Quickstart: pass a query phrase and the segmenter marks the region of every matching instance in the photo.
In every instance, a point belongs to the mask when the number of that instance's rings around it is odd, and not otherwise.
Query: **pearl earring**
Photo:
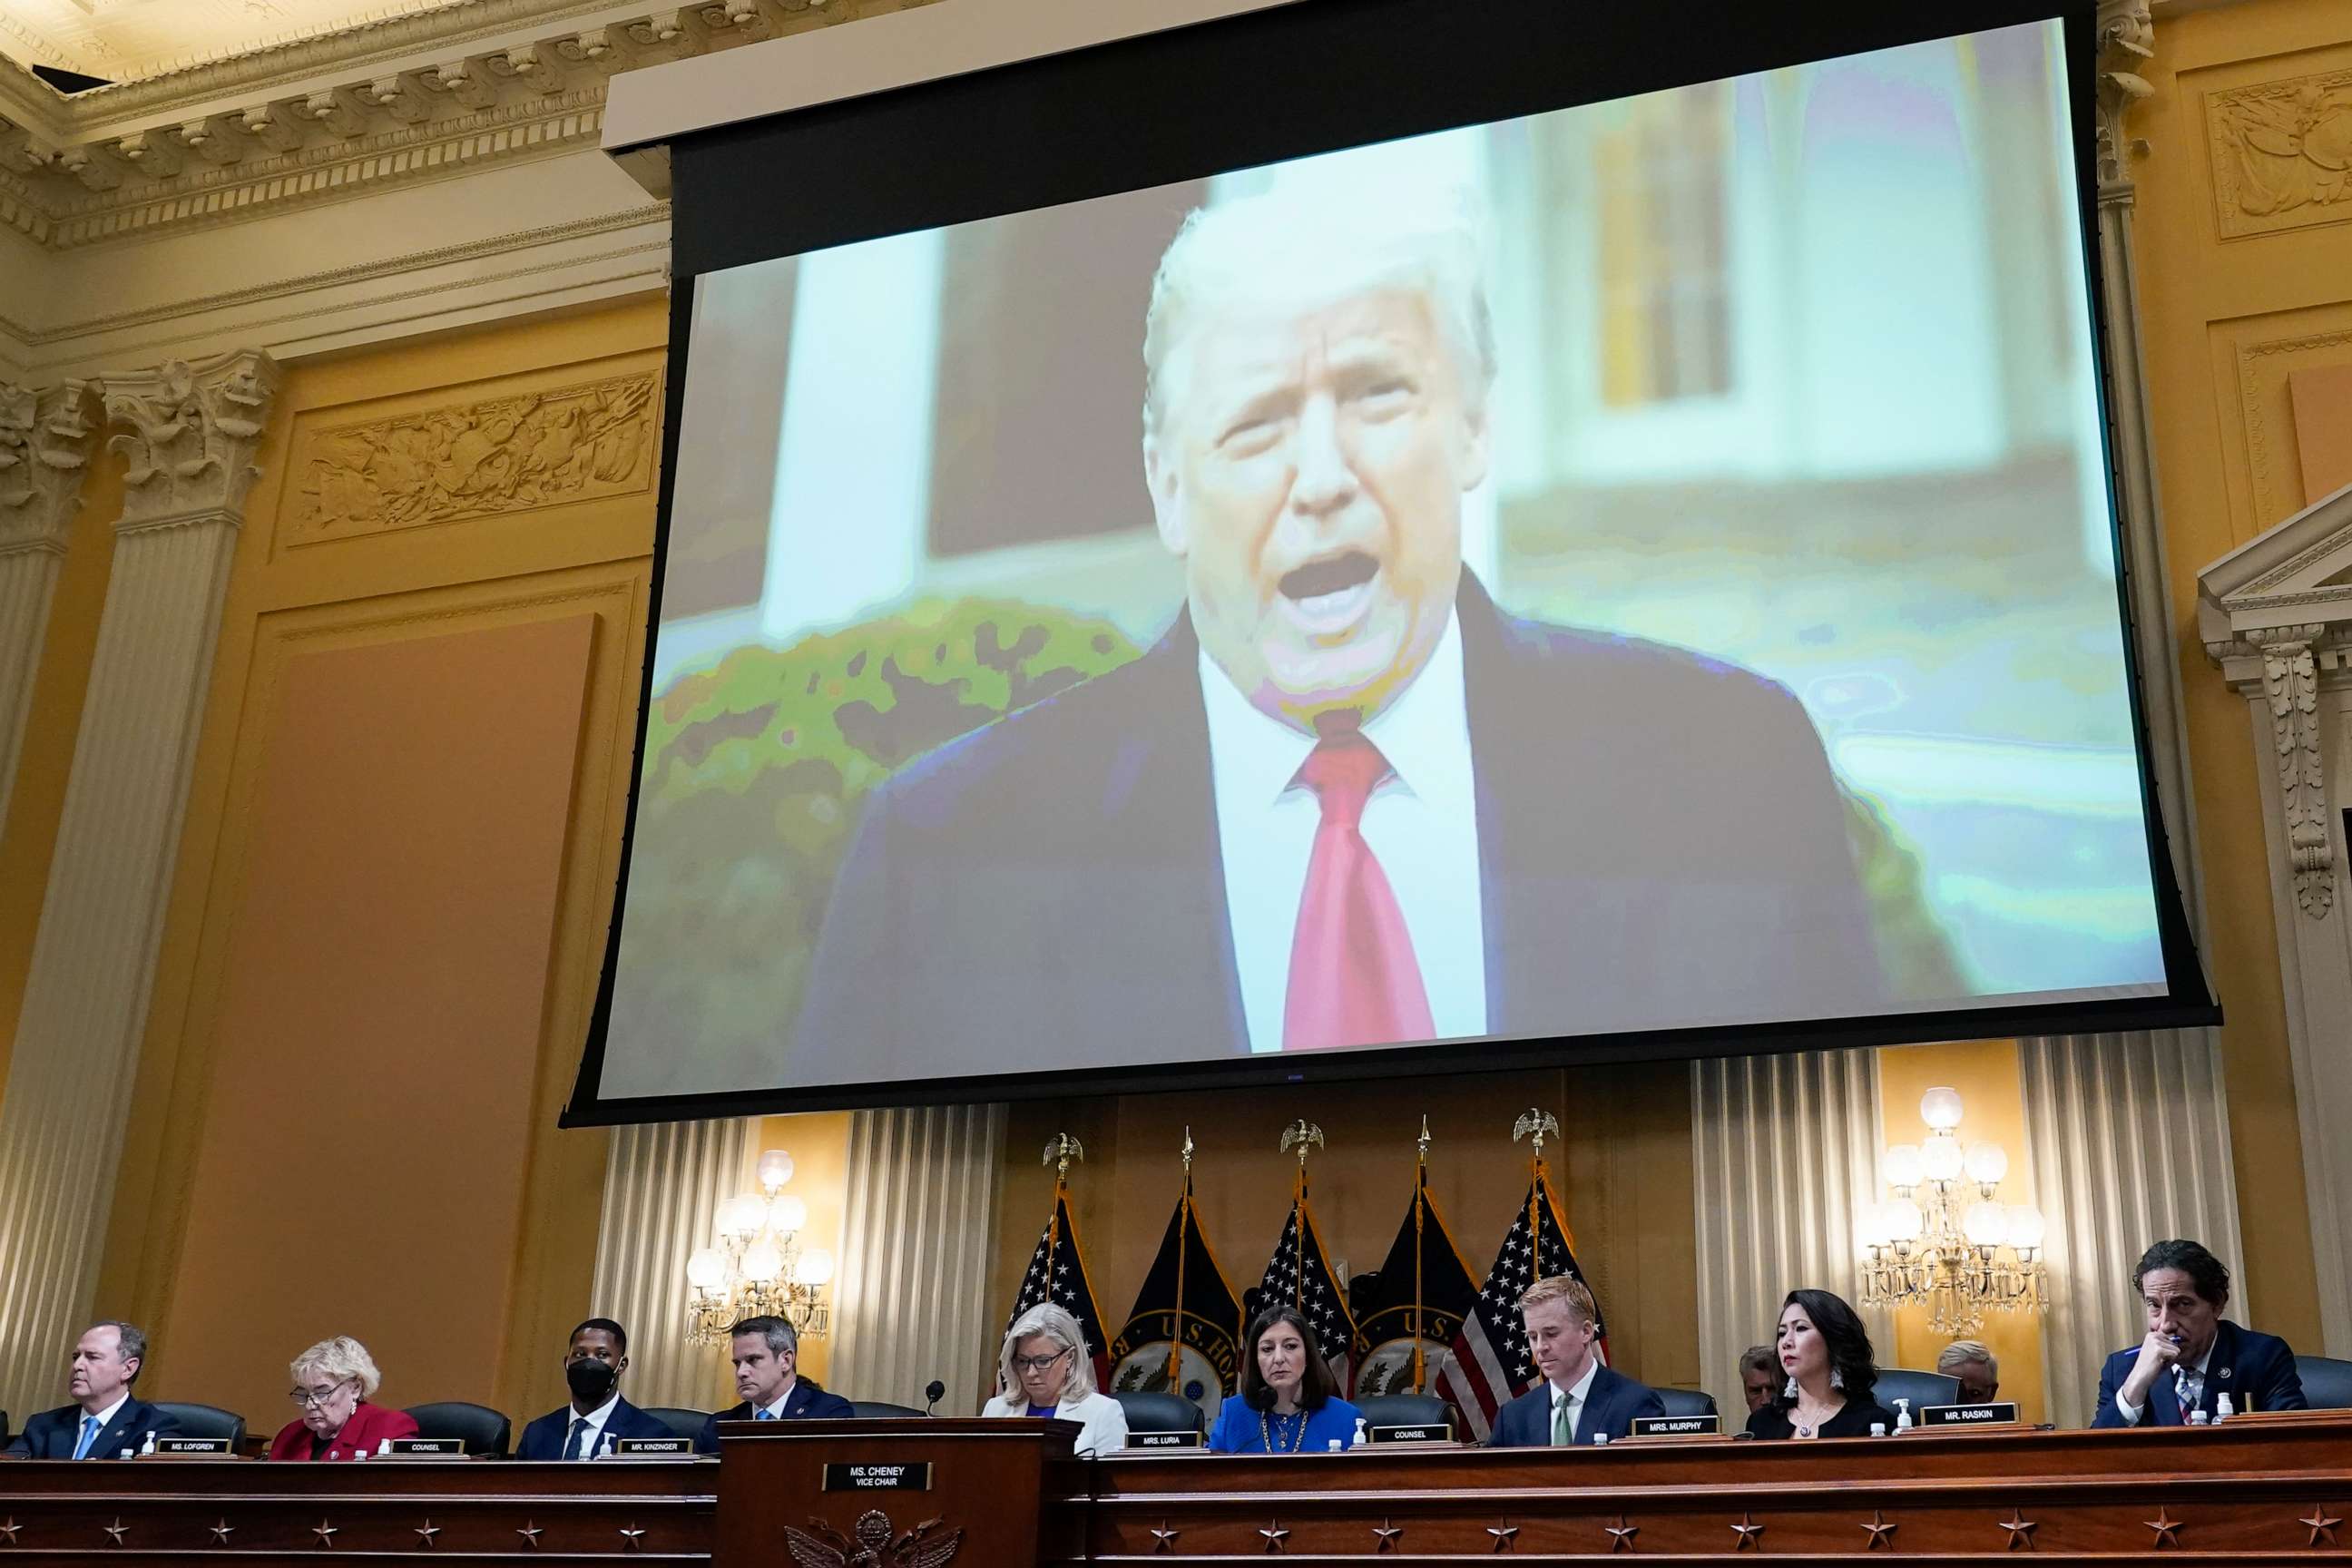
[[[1842,1390],[1844,1386],[1844,1381],[1840,1371],[1833,1369],[1830,1385],[1832,1390]]]
[[[1783,1393],[1785,1398],[1794,1401],[1799,1395],[1800,1390],[1798,1382],[1792,1374],[1787,1380]]]

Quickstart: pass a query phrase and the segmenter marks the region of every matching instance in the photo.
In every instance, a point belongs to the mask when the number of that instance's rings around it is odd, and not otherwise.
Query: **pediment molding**
[[[2206,566],[2199,574],[2200,636],[2219,662],[2246,656],[2263,634],[2303,625],[2315,628],[2309,640],[2331,647],[2352,638],[2352,486],[2347,486]]]

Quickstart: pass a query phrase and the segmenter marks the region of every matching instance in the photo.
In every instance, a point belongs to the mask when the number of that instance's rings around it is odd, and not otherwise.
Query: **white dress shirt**
[[[1424,669],[1363,730],[1394,771],[1373,790],[1360,827],[1395,894],[1412,943],[1438,1039],[1474,1037],[1486,1033],[1486,961],[1474,773],[1458,617],[1453,616]],[[1312,737],[1252,706],[1203,650],[1200,662],[1227,906],[1244,1012],[1253,1052],[1282,1050],[1290,958],[1298,910],[1321,812],[1318,797],[1296,777],[1316,742]]]
[[[1586,1370],[1574,1384],[1564,1390],[1554,1384],[1549,1384],[1551,1395],[1550,1412],[1552,1423],[1547,1426],[1547,1442],[1550,1432],[1556,1426],[1562,1402],[1567,1404],[1570,1444],[1574,1443],[1579,1434],[1591,1387],[1600,1367],[1599,1357],[1589,1359]]]
[[[91,1414],[86,1411],[77,1422],[74,1432],[76,1448],[79,1447],[83,1432],[92,1432],[94,1443],[98,1434],[102,1434],[116,1417],[131,1396],[127,1387],[112,1403],[95,1414],[97,1424],[93,1429],[86,1425]],[[101,1453],[94,1446],[83,1458],[101,1458],[118,1457]]]
[[[563,1458],[572,1458],[579,1436],[572,1423],[583,1420],[587,1423],[587,1438],[583,1458],[593,1458],[602,1440],[604,1429],[616,1409],[620,1397],[616,1390],[607,1401],[583,1418],[574,1407],[568,1407],[565,1429]]]
[[[2158,1377],[2149,1391],[2150,1399],[2171,1397],[2188,1404],[2192,1410],[2200,1404],[2210,1358],[2218,1341],[2218,1334],[2194,1363],[2177,1361],[2168,1373]],[[2126,1426],[2138,1426],[2147,1413],[2144,1407],[2131,1404],[2118,1387],[2115,1401],[2117,1413]]]
[[[760,1409],[765,1409],[773,1419],[784,1419],[785,1406],[797,1382],[796,1376],[788,1382],[773,1402],[752,1411],[752,1419],[760,1419]]]

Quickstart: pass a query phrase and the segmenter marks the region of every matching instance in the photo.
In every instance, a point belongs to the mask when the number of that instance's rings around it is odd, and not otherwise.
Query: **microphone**
[[[928,1383],[925,1391],[927,1400],[926,1415],[934,1415],[936,1404],[944,1396],[946,1386],[942,1381],[935,1379]]]
[[[1251,1407],[1260,1413],[1271,1413],[1276,1405],[1276,1395],[1271,1387],[1263,1384],[1250,1394],[1248,1402]]]

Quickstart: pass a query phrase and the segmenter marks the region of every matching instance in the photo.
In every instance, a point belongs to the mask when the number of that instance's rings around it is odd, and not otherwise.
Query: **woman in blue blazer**
[[[1361,1412],[1339,1395],[1337,1381],[1302,1316],[1290,1307],[1277,1306],[1263,1311],[1251,1327],[1242,1369],[1241,1391],[1224,1401],[1207,1443],[1211,1451],[1232,1454],[1323,1452],[1336,1442],[1344,1448],[1352,1443]]]

